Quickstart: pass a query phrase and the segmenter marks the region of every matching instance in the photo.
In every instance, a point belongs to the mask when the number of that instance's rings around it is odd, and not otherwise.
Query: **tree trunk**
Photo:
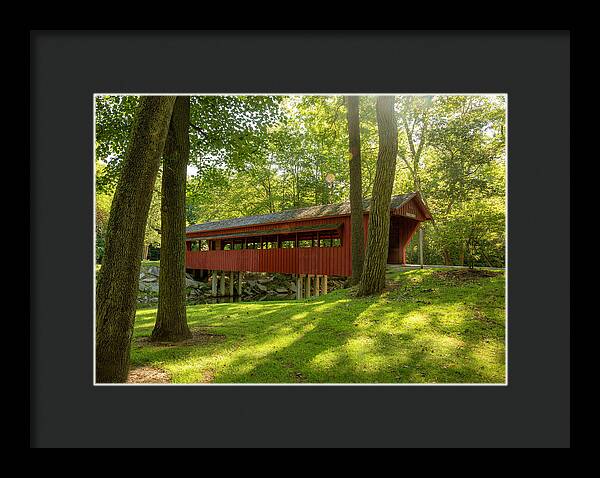
[[[351,284],[355,285],[359,283],[362,275],[364,258],[364,236],[363,213],[362,181],[361,168],[360,137],[359,108],[359,96],[346,96],[349,143],[349,149],[351,157],[349,166],[350,178],[351,225],[351,241],[352,271]]]
[[[390,205],[395,173],[396,160],[398,145],[398,138],[396,119],[394,111],[394,96],[379,96],[376,107],[379,141],[379,149],[372,194],[368,228],[368,236],[363,273],[359,286],[358,295],[362,296],[381,292],[385,286],[385,277],[389,243]]]
[[[451,265],[451,259],[449,251],[447,248],[444,248],[442,252],[444,261],[444,265]]]
[[[161,255],[159,281],[159,297],[157,318],[151,337],[152,341],[178,341],[192,336],[187,323],[185,301],[186,297],[185,264],[185,206],[187,169],[190,148],[189,135],[190,97],[180,95],[175,101],[163,158],[161,213]]]
[[[175,97],[150,96],[141,98],[133,127],[127,152],[123,161],[122,170],[111,207],[106,239],[106,249],[98,279],[96,295],[96,382],[101,383],[125,382],[128,375],[130,349],[134,323],[141,261],[146,223],[154,186],[163,151]]]

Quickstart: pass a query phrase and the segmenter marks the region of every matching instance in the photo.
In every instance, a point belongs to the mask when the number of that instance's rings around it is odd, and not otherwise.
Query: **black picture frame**
[[[569,447],[570,439],[570,32],[564,31],[30,31],[30,447]],[[93,335],[93,93],[504,93],[508,94],[508,386],[349,386],[93,387]],[[168,417],[156,417],[158,403],[171,411]]]

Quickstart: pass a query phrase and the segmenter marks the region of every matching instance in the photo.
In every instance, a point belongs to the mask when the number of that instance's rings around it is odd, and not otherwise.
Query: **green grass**
[[[155,321],[156,309],[138,310],[131,353],[132,366],[150,365],[166,370],[176,383],[212,382],[219,383],[505,383],[505,324],[504,275],[501,271],[490,277],[478,277],[467,280],[440,276],[440,272],[428,269],[388,273],[392,286],[381,296],[361,299],[353,298],[350,290],[339,290],[323,296],[300,300],[246,303],[226,303],[191,306],[187,309],[190,329],[224,336],[198,345],[152,346],[139,342],[139,338],[150,335]]]
[[[141,264],[142,269],[149,268],[147,267],[154,266],[158,266],[160,265],[160,261],[153,261],[147,260],[143,260],[142,259]]]

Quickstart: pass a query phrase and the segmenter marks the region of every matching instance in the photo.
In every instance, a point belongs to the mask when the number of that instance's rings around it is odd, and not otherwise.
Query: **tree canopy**
[[[348,135],[343,96],[192,96],[190,113],[190,174],[187,181],[186,216],[188,224],[277,211],[294,208],[349,200]],[[435,222],[425,224],[425,262],[431,263],[466,264],[499,266],[504,264],[506,169],[505,132],[506,105],[504,96],[480,95],[396,96],[395,112],[398,126],[398,156],[395,173],[394,194],[418,190],[432,212]],[[99,194],[110,196],[119,174],[121,159],[127,145],[134,111],[139,98],[131,96],[97,96],[96,101],[96,128],[97,188]],[[359,107],[363,193],[367,196],[372,192],[378,149],[374,96],[361,96]],[[407,260],[417,261],[416,240],[407,248]],[[96,201],[100,209],[107,206],[103,201]]]

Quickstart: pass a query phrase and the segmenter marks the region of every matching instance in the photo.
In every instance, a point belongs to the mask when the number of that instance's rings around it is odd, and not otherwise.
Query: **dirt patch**
[[[170,374],[163,370],[152,366],[142,366],[131,369],[126,383],[171,383],[171,378]]]
[[[213,370],[205,370],[204,372],[203,370],[202,378],[200,382],[201,383],[209,383],[213,382],[215,373],[214,372]]]
[[[136,340],[137,346],[173,347],[178,346],[205,345],[216,342],[221,341],[225,339],[225,335],[209,333],[204,330],[192,330],[192,337],[181,341],[174,342],[150,341],[150,337],[140,337]]]
[[[488,277],[497,277],[502,272],[480,269],[453,269],[451,270],[434,271],[433,276],[437,278],[459,282],[466,282]]]

